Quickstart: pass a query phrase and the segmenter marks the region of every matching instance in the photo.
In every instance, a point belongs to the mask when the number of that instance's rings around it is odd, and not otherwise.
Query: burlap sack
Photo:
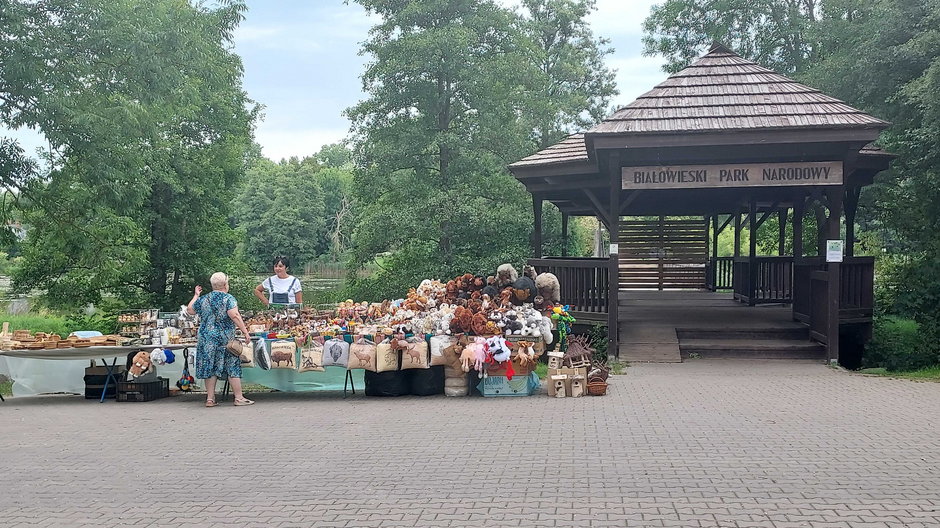
[[[292,340],[278,340],[270,343],[271,369],[297,369],[296,354],[297,348],[295,342]]]
[[[348,369],[362,369],[376,372],[376,363],[377,347],[375,343],[366,339],[362,338],[351,344],[349,354]]]
[[[301,349],[299,369],[299,372],[303,372],[314,371],[321,372],[325,370],[323,366],[323,337],[310,338]]]

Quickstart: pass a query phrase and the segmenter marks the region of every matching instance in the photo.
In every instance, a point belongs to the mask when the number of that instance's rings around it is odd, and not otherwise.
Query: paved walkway
[[[0,404],[0,526],[252,526],[389,527],[484,526],[879,527],[926,527],[940,524],[940,384],[862,377],[811,363],[715,360],[637,366],[615,379],[608,397],[558,400],[547,398],[343,398],[332,395],[260,394],[254,407],[205,409],[195,396],[144,404],[94,403],[71,397],[24,398]]]

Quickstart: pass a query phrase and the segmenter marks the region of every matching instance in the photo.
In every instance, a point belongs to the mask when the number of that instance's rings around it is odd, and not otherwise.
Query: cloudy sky
[[[364,97],[359,79],[366,58],[358,56],[360,45],[366,38],[373,22],[358,4],[336,0],[248,0],[249,11],[235,35],[235,51],[243,57],[245,71],[244,86],[250,97],[264,106],[264,119],[257,125],[256,137],[267,157],[277,160],[292,156],[303,157],[317,152],[322,145],[342,140],[348,132],[349,123],[342,115],[343,111]],[[621,95],[614,101],[615,105],[627,104],[665,78],[660,68],[662,59],[642,56],[641,24],[655,0],[597,0],[597,11],[589,18],[595,35],[610,39],[615,52],[607,57],[607,66],[617,70],[617,84]],[[41,144],[40,137],[28,131],[14,132],[30,153]],[[513,0],[500,0],[506,5],[513,5]]]
[[[235,38],[236,50],[243,58],[245,69],[245,87],[250,96],[265,105],[264,120],[258,125],[256,136],[266,156],[273,159],[314,154],[323,145],[341,140],[348,133],[349,123],[342,115],[343,110],[364,97],[359,79],[365,59],[357,54],[373,22],[360,5],[334,0],[309,1],[299,0],[248,0],[249,11]],[[642,56],[641,24],[654,0],[597,0],[597,9],[590,21],[595,34],[610,39],[615,52],[607,57],[608,66],[617,70],[617,84],[621,94],[614,102],[619,105],[627,104],[665,78],[660,68],[663,60]],[[504,5],[512,5],[512,0],[503,0]]]

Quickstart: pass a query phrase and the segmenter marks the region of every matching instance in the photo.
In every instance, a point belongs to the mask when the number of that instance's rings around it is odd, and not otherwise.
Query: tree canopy
[[[367,11],[381,17],[361,51],[371,59],[362,77],[367,99],[346,111],[353,123],[353,138],[358,168],[354,187],[361,212],[355,229],[354,266],[381,256],[382,273],[362,289],[397,296],[424,277],[443,277],[466,271],[491,272],[502,262],[519,262],[527,254],[532,221],[531,202],[525,190],[506,172],[506,165],[536,150],[546,138],[557,138],[561,130],[589,122],[597,108],[607,104],[609,93],[587,94],[592,83],[610,82],[608,70],[598,67],[603,54],[598,47],[577,54],[570,49],[573,42],[594,43],[582,20],[591,3],[570,1],[526,2],[530,18],[524,18],[490,1],[461,0],[400,2],[380,0],[358,0]],[[534,119],[520,117],[536,106],[547,110]],[[547,65],[551,66],[535,82],[529,72]],[[554,33],[558,35],[538,43],[534,35]],[[542,63],[532,60],[541,53]]]
[[[243,175],[256,109],[241,88],[241,59],[231,51],[232,34],[246,10],[243,2],[227,1],[213,8],[176,0],[100,0],[35,2],[7,0],[0,5],[0,125],[9,129],[30,126],[44,135],[50,147],[40,165],[7,138],[0,149],[3,185],[28,199],[23,217],[31,228],[23,249],[24,264],[13,277],[16,288],[43,288],[54,305],[78,305],[98,300],[106,293],[169,306],[184,295],[181,278],[202,278],[223,267],[237,240],[227,221],[234,188]]]

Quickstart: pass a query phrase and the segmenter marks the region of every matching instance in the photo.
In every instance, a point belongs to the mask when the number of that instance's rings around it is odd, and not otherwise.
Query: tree
[[[821,0],[667,0],[661,4],[654,5],[643,25],[645,53],[649,55],[663,55],[667,61],[664,70],[671,72],[679,71],[704,52],[713,41],[721,42],[741,55],[781,73],[791,73],[800,70],[814,60],[817,48],[813,39],[813,25],[819,15]]]
[[[587,15],[596,8],[594,0],[522,0],[523,13],[517,22],[522,39],[520,47],[527,63],[524,119],[529,122],[539,149],[548,147],[572,132],[583,130],[598,122],[606,115],[611,98],[617,94],[613,71],[604,66],[604,56],[614,53],[607,39],[595,39],[586,19]]]
[[[111,295],[169,307],[186,297],[192,282],[226,266],[236,239],[227,221],[233,190],[242,176],[256,112],[241,87],[241,61],[231,50],[232,34],[246,8],[242,2],[228,0],[215,9],[176,0],[6,1],[0,5],[0,124],[10,129],[25,126],[39,130],[49,142],[45,171],[24,164],[21,152],[4,147],[0,163],[20,167],[13,178],[4,173],[2,184],[29,198],[24,219],[32,226],[23,249],[24,264],[14,275],[15,289],[44,288],[52,305],[79,305]]]
[[[274,255],[285,255],[292,259],[294,266],[298,269],[326,249],[326,226],[328,217],[325,211],[324,199],[319,178],[320,167],[313,158],[298,159],[294,158],[276,163],[266,159],[258,160],[247,173],[246,182],[238,199],[236,209],[236,224],[244,234],[245,257],[254,270],[267,270]]]
[[[531,153],[541,141],[584,119],[605,96],[602,92],[594,100],[585,91],[592,81],[608,79],[606,70],[598,71],[591,60],[598,55],[590,49],[582,51],[572,47],[596,44],[581,21],[549,12],[552,8],[578,6],[581,2],[550,2],[543,8],[545,20],[568,21],[558,56],[568,62],[530,85],[527,75],[539,66],[533,58],[539,46],[518,29],[535,30],[512,12],[486,0],[427,0],[408,2],[385,0],[359,0],[366,10],[381,17],[361,51],[372,58],[361,78],[369,98],[346,111],[353,122],[353,144],[358,167],[355,183],[358,208],[352,264],[355,268],[378,257],[379,275],[360,284],[359,291],[372,297],[399,295],[425,277],[445,278],[462,272],[491,273],[502,262],[520,263],[529,252],[528,238],[532,228],[531,199],[506,170],[506,165]],[[526,118],[528,102],[539,96],[553,118]],[[549,91],[554,83],[564,84],[562,72],[581,84]],[[557,210],[547,207],[546,224],[558,218]],[[533,9],[543,4],[531,2]]]
[[[352,152],[342,143],[335,143],[322,146],[319,152],[315,155],[315,159],[323,166],[333,168],[338,168],[343,167],[350,163],[352,159]]]

